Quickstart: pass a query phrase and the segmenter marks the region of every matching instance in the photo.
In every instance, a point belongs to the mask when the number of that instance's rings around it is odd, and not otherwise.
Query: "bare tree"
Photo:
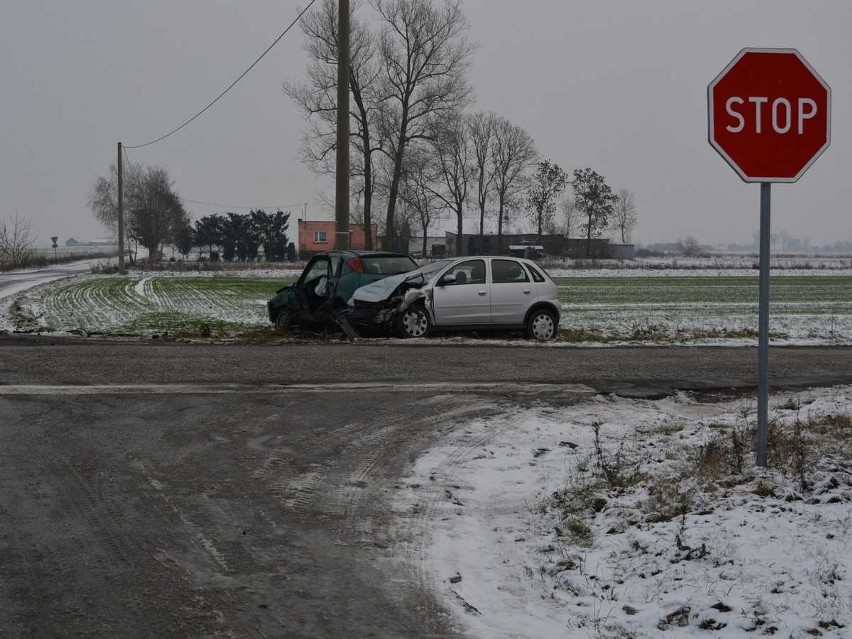
[[[494,186],[498,207],[498,238],[497,253],[502,254],[502,237],[507,207],[519,197],[526,187],[526,172],[534,163],[538,156],[533,139],[526,131],[500,116],[495,119],[493,131],[494,137],[492,158],[494,178]]]
[[[579,212],[574,201],[570,196],[566,196],[560,204],[561,211],[562,209],[565,224],[564,233],[566,238],[570,238],[573,230],[575,227],[579,216]]]
[[[111,165],[108,177],[100,176],[96,179],[88,195],[88,204],[97,219],[114,238],[117,236],[118,220],[118,203],[117,170],[115,165]]]
[[[433,156],[433,164],[438,187],[434,191],[435,195],[451,210],[457,215],[456,256],[464,255],[463,232],[463,220],[473,169],[471,147],[463,117],[458,114],[443,122],[441,128],[435,132],[431,145]]]
[[[704,253],[698,240],[693,236],[689,236],[684,239],[680,239],[678,243],[681,253],[687,257],[699,257]]]
[[[107,231],[112,239],[116,240],[118,236],[118,185],[116,165],[112,164],[107,177],[99,176],[93,184],[87,198],[88,204],[97,219]],[[130,226],[125,223],[124,230],[126,251],[130,264],[135,263],[135,254],[130,246],[139,244],[137,238],[131,237]],[[131,171],[133,166],[128,166],[124,169],[128,175]]]
[[[174,185],[165,169],[153,166],[131,165],[126,186],[126,199],[128,214],[127,225],[130,237],[149,250],[149,260],[156,260],[161,257],[163,245],[174,241],[176,235],[181,227],[189,224],[189,217],[183,206],[179,196],[174,189]]]
[[[585,215],[585,221],[581,228],[586,236],[586,258],[591,257],[591,241],[607,228],[617,197],[605,181],[604,177],[590,168],[573,170],[574,178],[571,183],[574,195],[575,206]]]
[[[412,141],[431,138],[435,122],[461,110],[470,100],[471,90],[466,80],[474,45],[465,37],[470,25],[462,11],[460,0],[372,0],[383,23],[379,44],[380,60],[383,76],[382,124],[390,146],[385,150],[392,164],[387,204],[385,244],[390,249],[394,239],[394,218],[406,150]]]
[[[408,209],[414,213],[422,235],[422,242],[421,255],[425,257],[428,253],[428,233],[430,228],[439,218],[444,205],[443,201],[436,195],[437,184],[435,175],[428,149],[416,146],[410,149],[406,157],[400,191],[400,197]]]
[[[536,225],[538,235],[541,236],[545,227],[552,228],[557,204],[557,199],[564,189],[567,183],[567,176],[563,169],[556,164],[545,160],[539,163],[528,188],[527,199],[528,211],[533,221]]]
[[[32,255],[32,248],[36,238],[36,233],[34,225],[29,219],[19,217],[17,212],[6,221],[0,221],[0,263],[12,267],[25,265]]]
[[[630,242],[632,232],[637,223],[637,215],[634,197],[632,193],[626,188],[621,188],[617,195],[612,216],[613,228],[620,232],[622,244],[626,244]]]
[[[479,113],[470,114],[467,118],[467,124],[468,134],[470,138],[473,161],[473,176],[476,186],[476,198],[479,211],[479,253],[482,253],[484,244],[484,229],[487,204],[491,197],[495,182],[496,174],[493,159],[495,136],[496,115],[492,113]]]
[[[308,118],[309,123],[301,149],[302,157],[316,173],[326,174],[336,172],[335,153],[337,142],[336,131],[338,39],[338,10],[336,0],[325,0],[318,9],[307,14],[301,21],[302,30],[308,38],[306,49],[311,59],[307,73],[307,81],[300,85],[284,83],[284,91]],[[353,217],[365,226],[365,248],[372,249],[372,235],[369,230],[372,223],[372,210],[376,186],[374,166],[374,156],[383,146],[378,124],[380,100],[378,92],[381,70],[377,55],[376,36],[361,22],[353,17],[357,7],[353,2],[352,11],[350,41],[351,143],[354,149],[351,168],[353,193],[361,213]]]

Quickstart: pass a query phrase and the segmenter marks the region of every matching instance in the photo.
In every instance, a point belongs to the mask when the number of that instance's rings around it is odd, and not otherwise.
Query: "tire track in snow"
[[[415,517],[409,522],[406,532],[411,535],[415,561],[409,567],[415,578],[426,588],[440,599],[442,590],[439,575],[430,567],[429,552],[431,547],[430,524],[434,520],[438,505],[450,498],[445,478],[444,484],[436,481],[425,488],[425,492],[415,505]],[[433,468],[431,476],[437,478],[438,471],[448,475],[451,470],[495,437],[512,427],[508,420],[501,420],[498,425],[493,424],[483,433],[474,436],[471,432],[461,433],[456,432],[451,436],[454,441],[453,452]]]
[[[416,420],[407,424],[399,425],[399,418],[392,418],[369,432],[355,444],[356,449],[365,451],[357,457],[363,461],[351,471],[343,484],[344,488],[336,505],[338,512],[346,518],[357,519],[353,514],[367,498],[362,489],[385,460],[394,455],[398,455],[401,447],[411,442],[413,433],[430,433],[438,425],[450,425],[483,413],[490,406],[490,402],[472,402],[467,401],[464,405]]]

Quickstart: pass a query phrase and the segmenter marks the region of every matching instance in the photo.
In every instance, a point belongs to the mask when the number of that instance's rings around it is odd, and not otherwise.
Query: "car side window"
[[[496,259],[491,261],[492,271],[492,280],[493,284],[504,283],[530,282],[529,277],[522,267],[520,263],[513,260]]]
[[[544,276],[534,267],[532,265],[526,264],[526,267],[532,275],[534,282],[544,282],[545,280]]]
[[[455,276],[455,282],[448,282],[447,285],[485,284],[486,280],[486,268],[484,260],[469,260],[456,265],[446,272],[442,278],[446,278],[449,274]]]
[[[303,276],[302,283],[307,284],[316,280],[323,276],[328,276],[329,270],[329,261],[325,258],[318,259],[307,268]]]

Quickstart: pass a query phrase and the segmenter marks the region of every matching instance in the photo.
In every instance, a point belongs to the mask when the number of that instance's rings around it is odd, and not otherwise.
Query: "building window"
[[[316,231],[314,234],[314,243],[318,244],[322,244],[327,243],[327,231]]]

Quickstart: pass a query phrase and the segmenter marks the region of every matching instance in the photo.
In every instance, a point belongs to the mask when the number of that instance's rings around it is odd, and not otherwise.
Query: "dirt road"
[[[112,341],[8,335],[0,337],[0,384],[117,384],[176,383],[261,385],[328,384],[372,382],[445,383],[498,382],[563,384],[584,383],[604,391],[627,391],[632,388],[657,390],[756,386],[757,349],[705,347],[565,348],[532,345],[506,346],[401,345],[381,340],[350,344],[265,343],[243,344],[166,343],[154,340]],[[770,374],[775,387],[852,382],[852,347],[793,347],[771,349]]]
[[[665,392],[674,387],[747,385],[755,356],[751,351],[722,349],[626,349],[454,348],[328,345],[244,346],[117,343],[0,337],[0,636],[185,637],[454,637],[449,617],[435,600],[431,576],[398,558],[394,547],[416,535],[398,527],[389,515],[389,499],[417,456],[439,437],[474,417],[487,420],[510,406],[533,401],[572,403],[598,391]],[[772,352],[777,384],[850,382],[852,349],[788,349]],[[468,452],[486,444],[486,440],[468,442]]]
[[[91,396],[73,394],[0,396],[0,636],[60,636],[404,637],[453,636],[446,617],[434,601],[425,574],[393,557],[399,534],[387,514],[386,498],[407,466],[432,439],[462,420],[499,411],[493,395],[438,395],[419,393],[308,392],[239,394],[169,394],[150,394]]]
[[[4,299],[39,285],[81,274],[90,272],[93,266],[111,261],[109,255],[101,259],[92,259],[35,269],[4,273],[0,273],[0,300]]]

